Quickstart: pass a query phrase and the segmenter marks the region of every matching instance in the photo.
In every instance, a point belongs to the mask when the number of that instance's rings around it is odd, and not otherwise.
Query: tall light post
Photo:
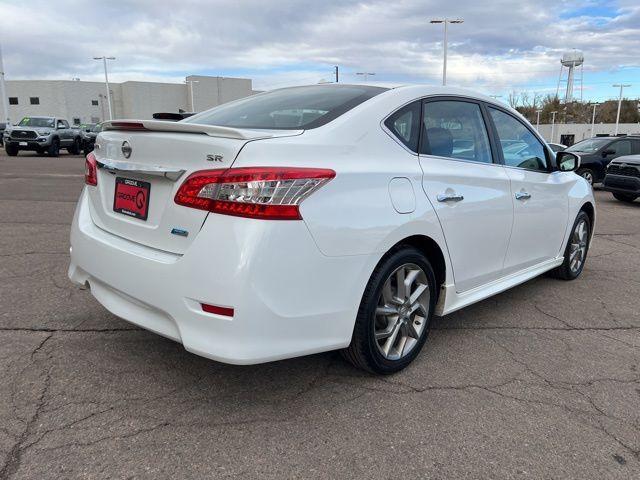
[[[559,112],[555,111],[550,112],[552,115],[551,135],[550,143],[553,143],[554,141],[555,127],[555,122],[556,114]]]
[[[536,110],[537,116],[536,127],[536,131],[539,132],[540,116],[542,110]]]
[[[364,77],[364,82],[366,83],[368,79],[369,76],[373,76],[377,73],[373,72],[357,72],[356,75],[359,75]]]
[[[598,103],[594,103],[592,104],[593,108],[592,118],[591,131],[591,137],[594,137],[595,120],[596,112],[596,108],[599,104]]]
[[[631,85],[629,84],[614,84],[613,87],[618,87],[620,88],[619,92],[619,96],[617,112],[616,121],[615,134],[613,135],[618,135],[619,125],[619,121],[621,110],[621,104],[623,96],[623,89],[627,87],[631,87]]]
[[[112,105],[111,100],[110,90],[109,86],[107,68],[107,60],[115,60],[115,57],[109,57],[104,56],[100,57],[93,57],[94,60],[102,60],[104,69],[105,79],[106,91],[108,106],[109,116],[109,120],[113,119]]]
[[[194,89],[193,84],[195,83],[199,83],[199,81],[197,80],[185,80],[185,83],[189,85],[190,94],[191,106],[191,111],[195,113],[196,111],[194,101]]]
[[[460,18],[454,19],[449,19],[445,17],[440,19],[434,19],[430,20],[430,23],[435,24],[444,24],[444,30],[443,53],[443,78],[442,85],[445,86],[446,84],[447,54],[448,46],[448,24],[460,24],[464,23],[464,20]]]
[[[1,99],[3,107],[3,119],[7,125],[10,125],[10,121],[7,102],[8,102],[6,94],[3,62],[1,45],[0,48],[0,91]]]

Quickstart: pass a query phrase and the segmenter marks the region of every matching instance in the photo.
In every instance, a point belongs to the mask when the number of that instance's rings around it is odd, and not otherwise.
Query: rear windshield
[[[610,142],[610,139],[587,139],[577,143],[566,149],[566,151],[572,152],[594,152]]]
[[[240,128],[259,129],[310,129],[322,126],[365,101],[387,90],[386,88],[354,85],[316,85],[281,89],[249,97],[227,104],[222,105],[188,118],[183,122]]]

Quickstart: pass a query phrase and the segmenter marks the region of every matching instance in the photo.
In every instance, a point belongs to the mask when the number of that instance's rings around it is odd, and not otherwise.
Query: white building
[[[113,118],[131,118],[150,119],[155,112],[202,111],[226,102],[248,96],[253,94],[251,79],[222,77],[198,76],[189,76],[186,80],[193,83],[162,83],[129,81],[121,83],[110,83],[110,88],[113,112]],[[64,118],[73,124],[101,122],[109,118],[105,84],[101,82],[93,82],[66,80],[6,80],[6,87],[10,119],[14,124],[26,116],[54,116]],[[191,86],[193,86],[193,106],[191,100]]]
[[[552,124],[541,124],[539,127],[539,133],[547,142],[556,143],[562,143],[567,145],[571,145],[581,140],[598,135],[614,135],[615,131],[615,124],[596,123],[593,127],[593,133],[591,124],[555,124],[552,129]],[[618,134],[631,134],[640,135],[640,124],[636,123],[620,123],[618,127]]]

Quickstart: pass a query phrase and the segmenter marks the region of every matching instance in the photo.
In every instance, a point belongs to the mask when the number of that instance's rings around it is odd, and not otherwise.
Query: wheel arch
[[[425,255],[430,261],[436,277],[438,289],[446,282],[446,263],[443,250],[435,240],[428,236],[417,234],[406,237],[395,244],[389,251],[390,252],[406,246],[410,246],[415,248]]]

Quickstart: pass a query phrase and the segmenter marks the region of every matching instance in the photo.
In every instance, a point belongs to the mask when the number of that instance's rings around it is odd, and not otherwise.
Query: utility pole
[[[558,112],[556,111],[550,112],[552,115],[551,135],[550,143],[553,143],[554,141],[555,129],[555,121],[556,115]]]
[[[335,66],[335,83],[339,83],[339,67],[337,66]]]
[[[377,73],[373,72],[357,72],[356,75],[359,75],[364,76],[364,82],[366,83],[368,79],[369,76],[373,76]]]
[[[5,77],[3,63],[2,50],[0,45],[0,92],[3,108],[3,119],[7,125],[10,125],[10,121],[7,102],[8,102],[6,94],[5,83]]]
[[[431,19],[430,22],[432,24],[444,24],[444,30],[443,53],[443,76],[442,85],[446,87],[447,54],[448,48],[448,24],[460,24],[464,23],[464,20],[460,18],[456,19],[449,19],[445,17],[441,19]]]
[[[536,127],[536,131],[539,132],[540,116],[542,110],[536,110],[537,116]]]
[[[619,96],[617,112],[616,121],[615,134],[613,135],[618,135],[619,126],[619,122],[621,110],[621,104],[623,96],[623,89],[627,87],[631,87],[631,85],[629,84],[614,84],[613,87],[618,87],[620,88],[619,92]]]
[[[107,60],[115,60],[115,57],[109,57],[103,56],[101,57],[93,57],[94,60],[102,60],[104,69],[105,78],[106,92],[108,104],[109,120],[113,119],[112,103],[111,100],[110,89],[108,80],[107,65]]]
[[[598,103],[593,103],[592,123],[591,128],[591,137],[594,137],[595,120],[596,112],[596,108],[598,105]]]
[[[197,80],[185,80],[185,83],[189,86],[191,106],[191,111],[195,113],[196,111],[194,101],[194,89],[193,84],[195,83],[199,83],[199,81]]]

